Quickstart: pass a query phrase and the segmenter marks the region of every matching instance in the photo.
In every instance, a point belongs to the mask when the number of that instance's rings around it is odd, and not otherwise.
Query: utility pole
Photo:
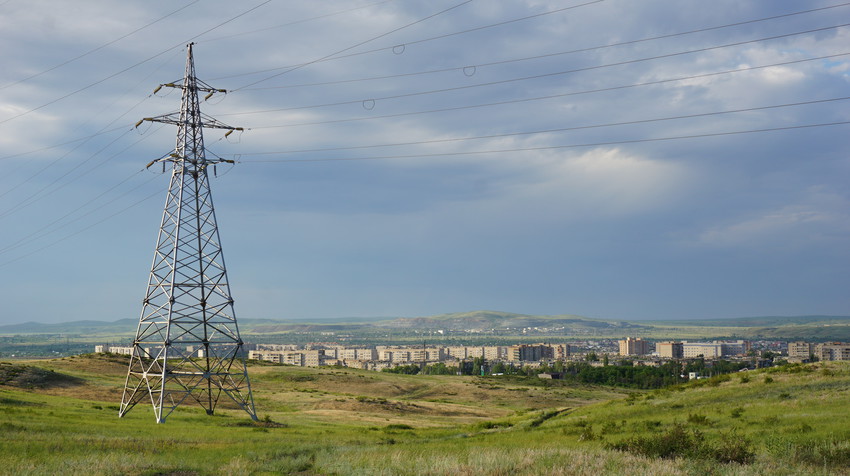
[[[243,348],[233,307],[215,216],[208,176],[208,166],[229,160],[207,158],[203,140],[203,128],[226,129],[228,135],[239,128],[228,126],[200,112],[198,95],[203,92],[208,97],[227,91],[213,88],[196,78],[191,42],[187,47],[185,75],[182,81],[160,85],[155,92],[163,87],[182,88],[181,111],[140,120],[137,126],[146,121],[172,124],[178,127],[176,147],[172,153],[149,163],[171,164],[171,177],[147,287],[118,416],[123,417],[140,401],[150,399],[157,423],[164,423],[167,417],[183,402],[195,402],[213,415],[222,394],[257,421]]]

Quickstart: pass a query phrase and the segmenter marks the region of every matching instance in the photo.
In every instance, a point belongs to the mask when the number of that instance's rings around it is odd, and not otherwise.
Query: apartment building
[[[660,357],[665,358],[675,359],[679,359],[684,358],[684,350],[682,342],[660,342],[656,344],[656,351]]]
[[[554,359],[554,350],[551,346],[544,344],[536,344],[532,345],[520,344],[522,345],[512,346],[508,348],[508,361],[517,362],[521,361],[525,362],[532,361],[538,361],[546,359]]]
[[[788,354],[789,358],[802,359],[808,359],[815,354],[815,350],[816,345],[812,343],[797,341],[799,342],[788,342]]]
[[[846,343],[835,342],[831,343],[816,344],[814,354],[820,361],[845,361],[850,360],[850,344]]]
[[[640,338],[635,338],[629,337],[625,339],[618,341],[619,347],[619,355],[646,355],[651,353],[651,343]]]
[[[749,351],[750,347],[749,341],[739,340],[734,341],[702,343],[698,342],[683,342],[683,358],[694,358],[702,356],[707,359],[712,359],[730,356],[737,356],[744,355]]]

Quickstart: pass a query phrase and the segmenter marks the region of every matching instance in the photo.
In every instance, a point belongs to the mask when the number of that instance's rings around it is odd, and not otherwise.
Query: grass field
[[[116,416],[127,362],[117,357],[85,356],[47,361],[0,363],[0,474],[132,474],[139,475],[250,474],[429,475],[472,474],[648,474],[850,474],[850,366],[840,363],[796,366],[718,377],[644,394],[600,387],[568,386],[532,379],[494,377],[414,376],[330,368],[314,369],[252,364],[250,371],[260,422],[254,423],[243,413],[225,408],[209,417],[196,407],[182,406],[163,424],[155,424],[151,407],[140,404],[121,420]]]

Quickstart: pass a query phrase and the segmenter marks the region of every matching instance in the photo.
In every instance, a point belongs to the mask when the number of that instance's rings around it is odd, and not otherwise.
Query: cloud
[[[144,281],[168,177],[137,173],[147,163],[175,148],[173,126],[132,128],[136,120],[178,110],[180,91],[148,96],[157,85],[183,76],[186,42],[194,40],[198,77],[230,92],[202,104],[203,112],[246,131],[225,141],[221,130],[207,130],[205,142],[214,154],[239,161],[234,167],[218,167],[213,189],[228,262],[252,303],[239,303],[256,315],[281,318],[279,300],[301,316],[399,313],[413,315],[504,306],[523,312],[682,316],[694,315],[694,303],[715,302],[713,311],[727,316],[776,307],[774,296],[819,283],[823,293],[785,305],[814,313],[843,311],[847,293],[828,286],[847,270],[846,126],[800,128],[767,133],[712,135],[846,120],[847,57],[838,57],[727,74],[712,73],[845,52],[850,28],[719,48],[715,46],[829,26],[849,10],[843,7],[727,27],[723,26],[821,7],[830,3],[699,1],[600,2],[570,9],[552,0],[474,2],[446,11],[459,2],[270,2],[242,16],[255,5],[221,2],[83,2],[69,6],[40,1],[0,5],[0,44],[5,56],[0,78],[0,121],[37,107],[37,111],[0,124],[0,144],[8,156],[111,130],[90,139],[7,160],[0,184],[4,210],[16,211],[0,218],[0,262],[15,260],[0,273],[0,295],[20,320],[44,320],[86,308],[87,318],[114,318],[112,311],[91,308],[77,290],[49,283],[52,300],[19,299],[11,289],[40,289],[39,276],[55,272],[93,289],[108,275],[116,281],[114,302],[138,303],[141,292],[126,291]],[[785,266],[798,270],[772,289],[759,283]],[[748,289],[712,285],[733,273]],[[811,103],[719,115],[726,110]],[[711,76],[649,85],[640,84],[696,75]],[[145,25],[185,5],[189,7],[153,25]],[[30,80],[24,78],[70,60],[67,64]],[[44,197],[27,206],[33,193]]]

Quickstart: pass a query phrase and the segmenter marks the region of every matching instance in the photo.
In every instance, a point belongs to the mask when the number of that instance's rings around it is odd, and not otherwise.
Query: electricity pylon
[[[244,355],[243,343],[239,334],[223,258],[207,172],[210,165],[233,161],[206,158],[202,128],[226,129],[228,135],[236,129],[200,113],[198,93],[206,93],[208,98],[213,94],[226,91],[213,88],[196,78],[191,42],[188,46],[185,75],[181,84],[169,83],[161,86],[183,89],[180,112],[142,119],[137,125],[147,121],[178,125],[176,148],[172,153],[149,163],[148,167],[158,162],[172,163],[172,173],[149,279],[118,416],[123,417],[139,402],[149,396],[158,423],[162,423],[181,403],[195,401],[212,415],[222,393],[257,421]]]

